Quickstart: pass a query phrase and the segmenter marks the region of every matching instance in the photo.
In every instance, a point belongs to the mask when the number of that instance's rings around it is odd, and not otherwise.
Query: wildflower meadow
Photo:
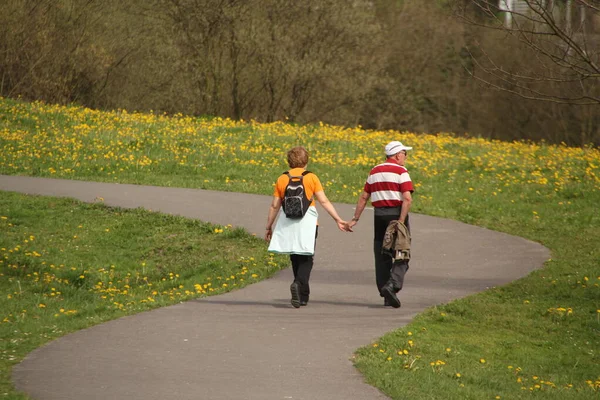
[[[115,111],[98,111],[75,106],[59,106],[0,99],[0,174],[21,175],[271,194],[274,181],[286,168],[285,152],[294,145],[305,145],[311,154],[310,169],[319,175],[331,201],[354,203],[372,166],[382,160],[383,145],[393,139],[413,147],[406,162],[416,187],[412,211],[454,219],[527,238],[547,246],[553,255],[543,268],[516,282],[426,310],[407,325],[356,351],[354,362],[367,381],[394,398],[495,399],[526,399],[541,396],[545,399],[592,399],[600,395],[600,157],[600,150],[591,146],[578,148],[529,142],[502,142],[447,133],[429,134],[347,128],[322,124],[301,126],[278,121],[274,123]],[[265,277],[286,266],[285,259],[267,254],[264,243],[232,227],[216,226],[140,210],[122,210],[104,207],[101,198],[94,204],[0,192],[0,307],[0,361],[0,392],[17,397],[10,383],[10,369],[32,349],[67,332],[141,310],[235,288]],[[245,259],[225,250],[214,255],[201,244],[219,240],[219,246],[233,246],[243,238]],[[179,234],[178,247],[166,238]],[[163,265],[179,265],[173,271]],[[130,237],[142,237],[136,244]]]

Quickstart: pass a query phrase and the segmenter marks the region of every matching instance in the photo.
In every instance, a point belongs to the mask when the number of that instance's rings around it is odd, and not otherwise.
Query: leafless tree
[[[185,63],[185,75],[197,94],[195,113],[228,116],[235,118],[253,118],[269,121],[286,118],[292,121],[311,122],[329,117],[345,106],[357,102],[369,88],[369,77],[377,75],[377,66],[372,56],[377,45],[378,24],[369,8],[369,1],[355,1],[350,4],[343,0],[307,0],[300,2],[288,0],[162,0],[159,8],[172,19],[175,42],[180,52],[180,60]]]
[[[456,13],[469,24],[497,31],[496,38],[509,48],[519,50],[524,47],[529,50],[527,58],[515,64],[508,63],[477,39],[464,49],[471,55],[471,62],[466,66],[472,77],[486,86],[512,93],[527,99],[579,105],[600,105],[600,35],[598,25],[600,17],[600,1],[596,0],[456,0],[452,2]]]
[[[0,16],[0,95],[65,104],[73,102],[92,107],[220,116],[265,121],[286,120],[301,123],[325,122],[339,125],[424,132],[453,132],[506,140],[531,139],[580,145],[600,142],[598,34],[600,19],[599,0],[514,0],[503,4],[496,0],[300,0],[59,0],[3,0]]]
[[[113,19],[119,2],[115,0],[75,0],[67,2],[59,2],[51,0],[5,0],[0,17],[0,94],[9,97],[22,97],[29,100],[41,99],[51,102],[62,103],[77,102],[91,106],[97,105],[115,70],[125,63],[133,48],[125,48],[120,44],[128,40],[127,35],[120,35],[116,39],[114,32],[107,32],[107,20]]]

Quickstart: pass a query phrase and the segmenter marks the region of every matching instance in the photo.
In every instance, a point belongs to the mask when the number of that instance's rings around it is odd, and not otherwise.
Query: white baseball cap
[[[407,150],[412,150],[412,147],[404,146],[401,142],[397,141],[392,141],[385,146],[385,152],[386,156],[392,156],[404,150],[409,151]]]

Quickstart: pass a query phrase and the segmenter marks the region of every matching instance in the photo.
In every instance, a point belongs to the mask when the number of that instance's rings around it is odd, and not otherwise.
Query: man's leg
[[[401,305],[396,295],[403,287],[404,277],[409,268],[408,261],[400,261],[393,263],[392,257],[381,253],[383,240],[388,224],[392,221],[398,219],[399,215],[376,215],[374,219],[374,230],[375,234],[374,245],[374,250],[376,273],[376,281],[379,292],[386,300],[385,304],[397,308]],[[405,223],[409,232],[410,232],[409,216],[407,215]]]
[[[374,220],[374,245],[373,247],[375,263],[376,281],[377,287],[380,293],[385,284],[390,280],[392,265],[392,257],[386,254],[382,254],[382,247],[385,233],[390,222],[398,219],[399,215],[383,215],[381,216],[375,215]]]
[[[404,277],[409,268],[409,260],[398,260],[392,264],[390,279],[393,285],[395,293],[399,292],[403,288]],[[404,223],[410,235],[410,228],[409,215],[407,215]]]
[[[376,275],[376,281],[380,296],[384,297],[385,300],[384,305],[389,305],[395,308],[400,307],[400,303],[395,294],[396,292],[391,284],[392,257],[387,254],[382,254],[382,245],[386,229],[391,221],[398,218],[398,215],[375,215],[374,220],[374,251]]]
[[[406,273],[409,268],[408,261],[400,260],[402,261],[397,261],[392,264],[391,272],[390,277],[390,283],[392,284],[395,293],[399,292],[403,288],[404,277]]]
[[[376,283],[378,290],[381,295],[381,290],[385,284],[389,281],[392,264],[392,258],[388,255],[381,253],[383,241],[374,241],[373,251],[374,251],[376,281]]]

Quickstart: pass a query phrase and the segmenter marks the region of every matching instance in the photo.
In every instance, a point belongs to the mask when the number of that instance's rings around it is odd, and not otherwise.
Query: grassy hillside
[[[370,167],[381,160],[382,148],[392,138],[414,147],[406,162],[416,186],[414,212],[447,217],[536,240],[551,249],[553,255],[544,268],[512,284],[428,310],[406,326],[357,351],[356,364],[370,382],[395,398],[443,399],[530,398],[536,391],[551,399],[593,399],[600,390],[600,256],[598,245],[600,234],[600,153],[598,149],[462,138],[449,134],[431,135],[389,131],[381,132],[327,126],[298,126],[281,123],[263,124],[251,122],[128,113],[124,111],[102,112],[76,107],[62,107],[0,100],[0,173],[5,174],[213,189],[253,193],[270,194],[276,177],[286,168],[285,151],[298,143],[311,151],[310,169],[319,174],[332,201],[355,203]],[[8,263],[3,262],[0,266],[5,272]],[[0,325],[17,323],[9,319]]]

